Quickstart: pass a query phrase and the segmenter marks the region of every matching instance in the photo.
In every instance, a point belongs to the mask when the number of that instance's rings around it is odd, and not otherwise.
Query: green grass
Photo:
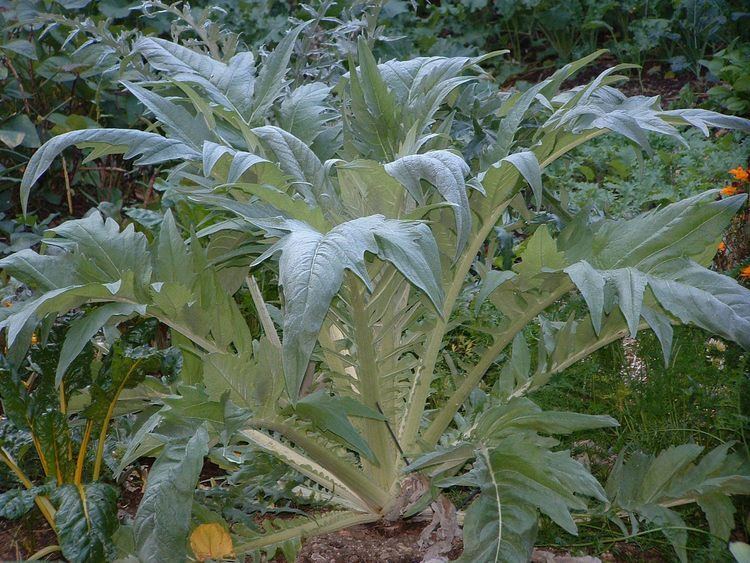
[[[576,452],[587,456],[597,477],[604,480],[613,455],[625,447],[654,453],[673,445],[693,442],[710,448],[726,441],[735,441],[737,448],[747,451],[750,426],[750,355],[739,348],[711,338],[700,330],[682,327],[675,330],[674,351],[669,366],[665,368],[658,341],[651,332],[642,333],[635,348],[646,367],[646,379],[631,378],[625,371],[625,356],[622,342],[613,344],[567,370],[533,395],[532,399],[546,410],[569,410],[594,414],[609,414],[620,422],[620,428],[578,434],[566,444]],[[612,549],[613,539],[622,537],[621,531],[614,525],[595,520],[582,525],[579,537],[569,535],[552,525],[542,526],[539,543],[598,555]],[[725,547],[706,533],[689,532],[690,561],[732,561]],[[677,560],[661,533],[650,533],[628,541],[635,542],[636,552],[645,551],[663,561]],[[690,527],[707,530],[706,523],[696,506],[680,509]],[[746,498],[737,500],[736,524],[740,533],[748,534],[744,517],[750,508]],[[620,555],[626,560],[643,560],[626,555]]]

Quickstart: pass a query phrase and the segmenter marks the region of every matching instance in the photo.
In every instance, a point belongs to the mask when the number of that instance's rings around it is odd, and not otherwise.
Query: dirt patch
[[[397,522],[393,524],[381,523],[355,526],[341,531],[307,539],[296,559],[296,563],[420,563],[428,546],[419,546],[419,537],[428,522]],[[454,541],[452,551],[446,555],[449,560],[455,559],[462,553],[462,545],[460,541]]]
[[[28,559],[32,555],[41,549],[57,543],[56,535],[43,518],[37,511],[32,511],[29,515],[17,521],[11,521],[4,519],[0,519],[0,561],[16,561]],[[43,559],[59,560],[60,556],[58,551]]]

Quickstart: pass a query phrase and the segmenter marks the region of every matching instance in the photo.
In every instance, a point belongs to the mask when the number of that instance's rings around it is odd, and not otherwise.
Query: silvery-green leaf
[[[330,108],[324,103],[332,88],[322,83],[316,82],[299,86],[283,99],[280,106],[279,122],[282,128],[309,145],[319,136],[328,121],[332,119]]]
[[[47,169],[55,158],[65,149],[71,146],[90,146],[94,144],[107,144],[109,154],[122,153],[125,159],[140,157],[135,161],[135,165],[151,165],[173,160],[200,159],[200,154],[190,146],[177,139],[169,139],[155,133],[125,129],[90,129],[73,131],[54,137],[45,143],[30,159],[21,182],[20,193],[22,208],[26,210],[29,194],[32,186]]]
[[[134,43],[133,50],[143,55],[152,67],[167,74],[172,80],[198,83],[218,103],[222,103],[226,106],[235,108],[244,116],[250,108],[254,90],[255,76],[254,56],[249,52],[238,53],[226,64],[213,58],[173,42],[153,37],[142,37]]]
[[[750,350],[750,291],[739,284],[733,279],[702,267],[685,259],[674,259],[649,272],[648,283],[656,298],[665,309],[684,323],[693,324],[737,343]]]
[[[295,136],[277,127],[271,126],[254,128],[252,132],[258,136],[264,149],[268,154],[292,180],[294,189],[301,194],[310,205],[330,205],[337,200],[326,174],[323,164],[307,145]]]
[[[288,221],[286,228],[289,232],[255,262],[257,263],[280,251],[279,272],[279,284],[283,287],[284,303],[284,370],[289,394],[295,400],[320,328],[333,298],[341,287],[346,269],[352,271],[370,288],[370,281],[364,259],[365,253],[379,254],[382,259],[390,261],[413,283],[425,291],[437,307],[442,300],[436,245],[428,228],[420,223],[386,219],[382,216],[369,216],[340,224],[324,234],[299,221]]]
[[[97,211],[85,218],[67,221],[51,229],[59,238],[45,239],[47,244],[75,250],[77,254],[85,255],[86,259],[79,262],[78,274],[88,281],[107,282],[116,282],[124,278],[126,272],[137,273],[139,279],[145,283],[150,277],[151,270],[150,259],[147,249],[147,239],[143,233],[136,232],[131,223],[121,231],[117,222],[110,218],[105,218]]]
[[[534,194],[537,208],[541,207],[543,190],[542,183],[541,168],[535,154],[529,151],[525,151],[511,154],[501,160],[510,162],[530,185]]]
[[[580,292],[587,304],[595,331],[598,334],[601,328],[601,322],[604,304],[604,293],[605,281],[601,274],[585,261],[580,261],[564,269]]]
[[[0,261],[0,268],[20,281],[34,288],[45,290],[60,289],[74,284],[74,266],[69,257],[63,254],[53,255],[42,255],[30,249],[25,249],[7,256]]]
[[[265,60],[255,84],[250,111],[249,122],[253,123],[261,119],[281,93],[285,85],[285,77],[288,71],[289,61],[293,51],[297,37],[308,23],[304,23],[288,31],[283,38]]]
[[[424,197],[420,181],[425,180],[434,186],[444,200],[452,204],[456,223],[457,243],[456,251],[457,255],[462,251],[471,232],[471,213],[468,200],[465,177],[469,172],[469,167],[461,157],[449,151],[432,151],[422,154],[406,156],[385,165],[386,172],[395,178],[406,187],[412,197],[421,205],[424,201]]]
[[[475,299],[475,310],[478,311],[483,302],[487,299],[488,296],[504,283],[518,274],[510,270],[489,270],[481,279],[479,290]]]
[[[649,281],[646,275],[642,272],[633,268],[622,268],[620,269],[603,271],[602,273],[605,279],[614,285],[617,291],[619,307],[627,321],[630,332],[631,338],[635,338],[636,336],[640,319],[645,289]]]
[[[196,150],[200,150],[205,140],[215,138],[204,121],[200,116],[194,116],[182,107],[161,96],[134,83],[123,81],[122,83],[155,116],[172,136],[179,139]]]

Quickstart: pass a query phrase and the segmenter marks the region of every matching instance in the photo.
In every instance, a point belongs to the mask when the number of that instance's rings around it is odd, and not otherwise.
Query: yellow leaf
[[[211,523],[207,524],[202,524],[195,528],[190,537],[190,542],[191,548],[196,558],[200,561],[204,561],[208,559],[220,559],[234,556],[233,545],[231,537],[224,527],[217,523]]]

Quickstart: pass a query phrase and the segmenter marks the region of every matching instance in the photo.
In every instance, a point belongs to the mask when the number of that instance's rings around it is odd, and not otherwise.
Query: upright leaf
[[[194,491],[203,463],[203,458],[208,452],[208,433],[201,425],[187,443],[168,442],[151,468],[143,497],[134,520],[134,529],[137,553],[140,560],[146,562],[157,562],[177,560],[185,560],[192,508]]]

